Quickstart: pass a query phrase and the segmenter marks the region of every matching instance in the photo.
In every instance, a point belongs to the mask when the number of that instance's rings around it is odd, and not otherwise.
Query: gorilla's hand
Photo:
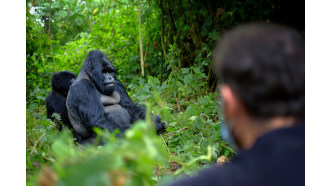
[[[157,116],[154,122],[155,122],[155,125],[157,134],[161,134],[165,132],[165,130],[167,127],[165,123],[163,122],[161,122],[161,120],[159,116]]]

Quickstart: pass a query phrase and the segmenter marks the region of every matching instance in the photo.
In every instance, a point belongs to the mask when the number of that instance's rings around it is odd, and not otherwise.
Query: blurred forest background
[[[108,0],[27,0],[26,5],[26,113],[27,117],[26,130],[26,165],[27,185],[41,184],[56,185],[153,185],[167,183],[178,175],[189,174],[211,165],[221,156],[232,158],[236,152],[220,139],[219,130],[222,118],[222,114],[216,101],[218,97],[215,88],[216,84],[211,67],[213,48],[224,32],[236,25],[249,22],[267,22],[283,24],[295,28],[304,36],[305,26],[305,8],[304,1],[292,0],[204,0]],[[125,138],[119,139],[106,132],[96,131],[106,141],[104,146],[92,146],[82,147],[74,143],[70,131],[57,132],[55,124],[46,118],[45,98],[51,89],[50,78],[53,73],[65,70],[79,74],[80,67],[88,52],[95,49],[103,51],[117,69],[119,79],[124,83],[131,98],[140,104],[147,104],[149,111],[156,115],[160,115],[167,124],[167,133],[157,137],[148,127],[148,122],[139,122],[125,134]]]

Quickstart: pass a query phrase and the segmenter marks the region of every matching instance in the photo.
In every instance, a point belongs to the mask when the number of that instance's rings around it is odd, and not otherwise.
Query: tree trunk
[[[188,0],[189,13],[190,21],[190,31],[193,42],[196,48],[196,49],[200,49],[201,47],[201,41],[198,33],[196,29],[197,29],[195,21],[193,17],[193,7],[190,0]]]
[[[164,33],[164,23],[163,16],[164,12],[162,4],[163,3],[162,0],[160,0],[161,8],[162,8],[161,11],[161,45],[163,45]],[[162,85],[163,79],[163,68],[164,58],[163,54],[164,56],[164,52],[161,48],[161,62],[160,77],[161,75],[160,80],[160,85]],[[162,48],[164,47],[162,46],[161,46]]]

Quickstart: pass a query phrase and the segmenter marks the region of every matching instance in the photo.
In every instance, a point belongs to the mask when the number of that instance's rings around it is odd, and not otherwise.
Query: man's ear
[[[237,114],[239,107],[239,103],[237,98],[230,87],[229,85],[224,84],[222,85],[221,86],[221,92],[224,102],[225,116],[227,119],[232,118]]]

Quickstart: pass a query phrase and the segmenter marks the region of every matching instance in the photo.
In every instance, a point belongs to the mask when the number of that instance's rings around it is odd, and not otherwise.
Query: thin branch
[[[57,72],[55,60],[54,54],[51,41],[51,2],[53,1],[49,0],[49,6],[50,4],[49,11],[49,19],[48,17],[49,21],[49,23],[48,27],[49,25],[48,32],[48,40],[50,47],[53,61],[54,67],[54,71]]]
[[[231,147],[224,145],[226,144],[222,144],[220,145],[233,153],[233,154],[237,154]]]
[[[32,149],[29,155],[28,159],[30,159],[30,158],[33,154],[36,148],[36,147],[41,140],[46,134],[47,133],[43,133],[39,138],[34,144]]]
[[[143,52],[143,45],[142,40],[141,25],[141,14],[142,4],[142,0],[140,0],[139,9],[139,34],[140,48],[140,52],[141,68],[141,73],[143,77],[144,75],[144,67]]]
[[[172,156],[172,155],[164,139],[162,135],[160,134],[162,140],[170,156],[171,158]]]

